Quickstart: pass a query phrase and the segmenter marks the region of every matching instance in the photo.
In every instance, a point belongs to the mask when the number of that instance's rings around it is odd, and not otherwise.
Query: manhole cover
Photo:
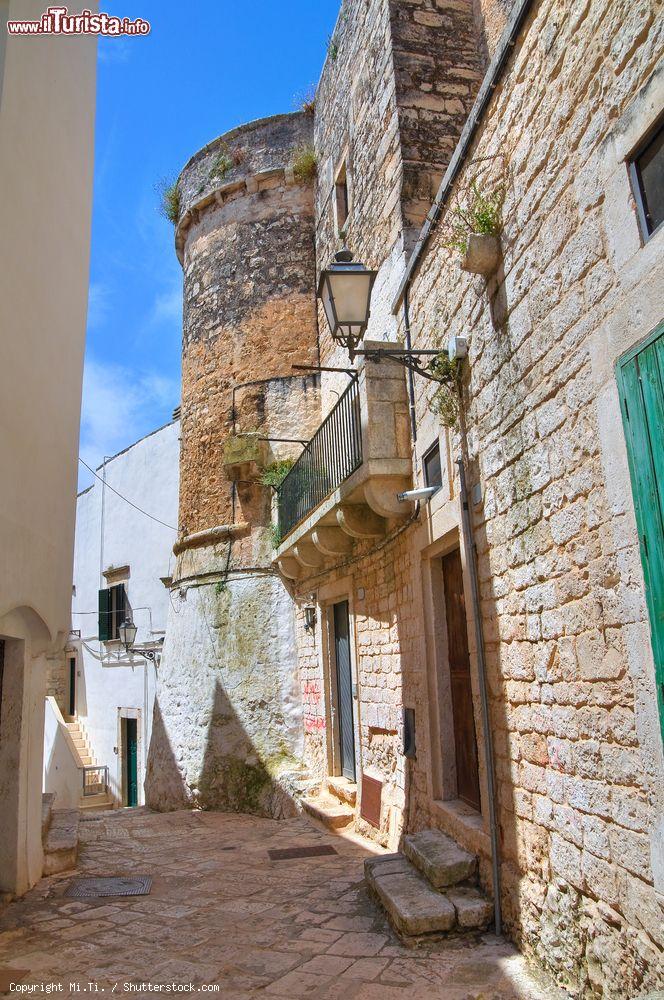
[[[318,845],[320,846],[286,848],[282,849],[272,849],[268,851],[268,855],[271,860],[275,861],[299,858],[314,857],[329,855],[335,855],[338,853],[334,847],[330,845]]]
[[[111,896],[145,895],[150,893],[152,882],[152,876],[134,876],[132,877],[94,877],[78,879],[71,883],[65,892],[65,896],[80,898],[89,898]]]

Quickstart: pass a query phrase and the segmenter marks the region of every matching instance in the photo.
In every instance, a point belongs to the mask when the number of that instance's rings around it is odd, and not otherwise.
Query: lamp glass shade
[[[371,293],[376,273],[365,268],[363,264],[352,261],[352,256],[347,250],[336,255],[328,270],[322,271],[319,292],[327,320],[333,337],[343,340],[349,337],[356,341],[360,339],[369,322]]]
[[[127,620],[119,626],[119,637],[124,646],[128,649],[134,645],[137,632],[137,628],[132,621]]]

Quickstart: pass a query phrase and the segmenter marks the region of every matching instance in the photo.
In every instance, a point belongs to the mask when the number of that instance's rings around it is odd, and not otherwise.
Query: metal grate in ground
[[[335,855],[338,853],[334,847],[330,845],[319,845],[308,847],[296,847],[280,849],[271,849],[267,852],[270,859],[274,861],[287,860],[291,859]]]
[[[65,892],[65,896],[76,898],[90,898],[112,896],[122,896],[145,895],[150,893],[152,884],[152,876],[145,875],[143,876],[119,877],[92,877],[77,879],[70,884]]]

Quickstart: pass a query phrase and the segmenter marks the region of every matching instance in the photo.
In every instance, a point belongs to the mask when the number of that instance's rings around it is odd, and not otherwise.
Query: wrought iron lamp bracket
[[[131,646],[131,647],[125,649],[125,653],[129,655],[134,655],[141,656],[155,663],[157,654],[161,652],[161,650]],[[118,652],[118,660],[121,660],[122,654]]]
[[[429,370],[428,364],[420,359],[427,358],[432,359],[442,354],[447,355],[448,351],[444,349],[414,349],[410,350],[404,349],[375,348],[377,349],[361,349],[353,351],[355,355],[362,356],[366,359],[379,363],[386,359],[397,363],[419,375],[432,381],[440,382],[439,378]]]

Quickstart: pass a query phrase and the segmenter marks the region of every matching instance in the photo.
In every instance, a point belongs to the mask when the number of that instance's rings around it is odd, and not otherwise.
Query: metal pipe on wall
[[[478,674],[486,765],[490,835],[492,859],[492,880],[493,884],[495,932],[499,936],[502,931],[502,920],[500,894],[500,865],[498,853],[498,835],[495,802],[495,784],[494,759],[489,710],[484,643],[480,606],[479,585],[475,548],[463,457],[456,461],[459,471],[463,534],[465,556],[471,584],[471,596],[477,652]]]

